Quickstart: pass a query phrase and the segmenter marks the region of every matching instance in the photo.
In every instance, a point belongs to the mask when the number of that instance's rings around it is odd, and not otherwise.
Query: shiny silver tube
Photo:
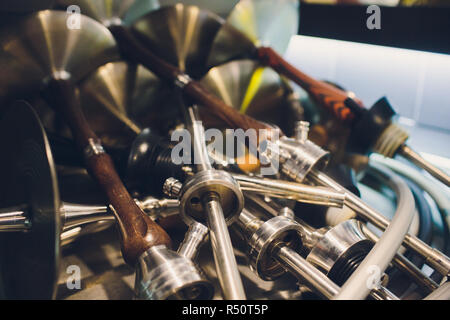
[[[207,216],[207,221],[210,232],[210,239],[217,273],[222,290],[224,298],[228,300],[242,300],[246,299],[245,292],[239,272],[231,241],[223,211],[221,205],[219,193],[211,192],[206,187],[202,192],[201,197],[201,201],[203,205],[203,209]],[[195,106],[187,109],[185,115],[186,125],[191,133],[193,150],[193,157],[197,174],[207,172],[213,171],[209,158],[208,152],[206,147],[204,129],[199,119],[197,107]]]
[[[397,209],[394,217],[379,240],[370,251],[363,261],[344,284],[340,292],[334,299],[339,300],[365,299],[370,292],[372,288],[368,285],[368,281],[373,272],[369,270],[376,269],[380,274],[384,272],[402,244],[403,240],[409,229],[411,223],[414,217],[414,199],[410,190],[404,181],[397,176],[390,170],[372,166],[371,169],[389,185],[397,195]]]
[[[208,228],[200,223],[195,222],[190,225],[188,230],[183,241],[180,245],[178,251],[179,254],[193,261],[196,259],[199,250],[202,245],[203,244],[208,233]]]
[[[385,230],[389,225],[389,220],[382,214],[365,203],[358,197],[349,191],[325,174],[315,170],[312,170],[308,178],[319,185],[327,186],[339,191],[345,192],[345,204],[352,209],[363,219],[370,222],[380,229]],[[437,250],[432,248],[415,236],[408,234],[404,237],[403,245],[412,250],[426,259],[426,263],[445,276],[449,275],[450,271],[450,259],[445,255]]]
[[[186,122],[188,129],[191,133],[193,150],[193,160],[195,165],[198,173],[199,172],[213,169],[210,162],[208,152],[205,143],[205,137],[204,128],[202,124],[198,115],[198,110],[195,106],[187,109],[186,116]]]
[[[0,232],[18,232],[22,231],[23,232],[29,230],[31,226],[31,222],[27,216],[26,212],[26,208],[22,206],[18,206],[16,207],[12,207],[8,208],[0,209]]]
[[[107,206],[85,205],[76,204],[70,203],[63,203],[61,210],[63,218],[63,231],[82,225],[94,222],[105,220],[109,220],[113,221],[115,219],[111,212],[109,211]]]
[[[203,198],[203,205],[208,217],[208,223],[210,230],[210,236],[217,273],[225,299],[230,300],[242,300],[246,299],[245,293],[235,257],[232,244],[219,200],[216,194],[210,193]]]
[[[179,214],[179,209],[180,203],[178,199],[159,199],[149,196],[144,199],[140,200],[136,200],[136,202],[141,209],[154,220],[158,218],[159,219],[166,218],[175,215]]]
[[[417,166],[425,170],[438,180],[450,188],[450,177],[444,172],[427,161],[407,145],[402,145],[399,149],[397,153],[398,154],[415,164]]]
[[[300,280],[306,281],[310,288],[319,293],[324,297],[328,299],[331,299],[338,294],[340,288],[323,273],[317,269],[308,262],[295,251],[285,246],[275,246],[273,253],[273,257],[283,265],[286,269]]]
[[[241,190],[248,191],[279,198],[292,199],[300,202],[342,208],[344,204],[345,196],[343,192],[336,191],[332,188],[318,187],[310,186],[293,182],[269,179],[257,178],[251,177],[244,175],[235,174],[233,177],[239,184]]]
[[[383,286],[378,287],[380,288],[372,289],[370,292],[370,296],[375,299],[378,300],[400,300],[399,298],[386,288]]]
[[[108,220],[106,221],[102,221],[92,222],[85,225],[80,225],[66,230],[61,233],[60,238],[60,242],[62,247],[66,246],[76,241],[82,237],[88,235],[100,232],[105,230],[111,227],[115,224],[116,221]]]
[[[439,286],[437,283],[427,276],[411,262],[405,257],[397,252],[392,261],[393,265],[404,272],[407,275],[420,286],[431,292],[438,288]],[[362,225],[363,231],[366,236],[372,241],[376,243],[380,238],[372,232],[366,225]]]

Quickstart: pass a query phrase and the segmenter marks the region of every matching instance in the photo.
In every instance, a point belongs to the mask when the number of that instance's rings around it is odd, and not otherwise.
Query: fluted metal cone
[[[286,104],[285,97],[285,90],[281,79],[277,73],[270,69],[263,67],[256,62],[251,60],[237,60],[212,68],[201,81],[203,85],[227,104],[240,111],[263,121],[268,121],[272,123],[278,123],[281,119],[283,115],[281,107]]]
[[[67,16],[66,12],[46,10],[35,13],[19,20],[12,24],[0,29],[0,81],[0,99],[4,100],[20,95],[36,93],[42,88],[45,80],[54,75],[63,76],[70,76],[75,82],[81,79],[98,67],[110,61],[117,60],[119,56],[115,41],[110,32],[102,25],[94,20],[84,16],[80,17],[80,29],[72,29],[68,27]]]
[[[165,133],[173,125],[179,110],[174,103],[173,95],[169,87],[151,72],[141,66],[121,61],[106,64],[98,69],[80,85],[81,99],[85,115],[94,131],[101,137],[105,144],[115,146],[123,144],[129,144],[144,127],[151,127]]]
[[[233,59],[250,57],[255,47],[264,46],[269,46],[276,50],[279,54],[284,54],[292,36],[298,33],[299,21],[298,1],[290,0],[241,0],[234,8],[228,17],[226,22],[219,31],[212,46],[207,65],[212,67]]]
[[[189,6],[179,3],[173,6],[165,7],[149,13],[135,22],[132,27],[133,31],[143,42],[147,46],[157,55],[161,58],[185,71],[195,77],[202,75],[206,72],[206,60],[210,50],[214,37],[224,21],[223,19],[211,12],[199,8],[195,6]]]

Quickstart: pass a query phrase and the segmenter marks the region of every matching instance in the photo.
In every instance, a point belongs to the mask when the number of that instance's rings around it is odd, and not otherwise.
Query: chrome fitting
[[[167,196],[171,198],[178,198],[180,194],[182,188],[182,184],[180,181],[172,177],[167,179],[164,183],[163,188],[163,193]]]
[[[272,250],[277,244],[281,242],[286,246],[294,250],[296,250],[302,245],[301,236],[302,227],[297,223],[295,221],[284,216],[277,216],[263,223],[252,235],[249,240],[249,256],[251,269],[256,272],[261,279],[268,281],[274,280],[287,272],[283,266],[277,261],[272,258]]]
[[[164,245],[159,245],[149,249],[140,257],[137,265],[135,287],[135,294],[137,299],[148,300],[207,300],[212,298],[214,292],[212,284],[205,279],[202,272],[190,259],[170,250]]]
[[[192,78],[188,75],[184,73],[179,73],[174,81],[174,83],[178,88],[182,89],[192,81]]]
[[[356,267],[372,248],[373,243],[367,238],[362,229],[361,222],[352,219],[343,222],[332,228],[327,231],[310,252],[306,259],[310,263],[326,274],[340,286],[350,275],[355,270],[349,267],[344,265],[350,263]]]
[[[89,144],[85,147],[84,152],[85,159],[88,159],[92,157],[93,156],[95,156],[106,153],[100,141],[95,141],[93,138],[89,139]]]
[[[188,179],[181,189],[179,194],[180,206],[180,213],[183,220],[189,225],[194,222],[198,222],[206,224],[206,218],[202,203],[202,197],[206,194],[214,193],[217,194],[222,208],[225,220],[228,225],[232,224],[239,216],[243,208],[244,202],[244,198],[238,184],[230,174],[224,171],[212,170],[207,170],[199,172]]]

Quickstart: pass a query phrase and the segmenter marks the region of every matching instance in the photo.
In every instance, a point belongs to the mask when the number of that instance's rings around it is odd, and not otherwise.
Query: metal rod
[[[219,199],[215,193],[212,192],[203,197],[203,205],[208,217],[208,223],[210,230],[210,236],[217,273],[225,299],[230,300],[244,300],[246,298],[241,278],[239,272],[227,226],[223,214]]]
[[[198,172],[210,170],[213,168],[210,162],[208,152],[205,143],[205,137],[204,128],[202,124],[198,115],[198,110],[196,106],[188,108],[186,115],[186,121],[187,125],[192,137],[193,155],[193,160],[196,167],[196,171]]]
[[[427,161],[416,152],[407,145],[403,145],[398,149],[398,154],[407,159],[413,163],[417,166],[425,170],[438,180],[450,188],[450,176]]]
[[[179,254],[191,260],[195,260],[198,254],[199,249],[205,241],[205,239],[208,233],[208,228],[200,223],[195,222],[190,225],[188,230],[183,241],[180,245],[178,251]]]
[[[424,288],[431,292],[438,288],[440,286],[436,282],[427,276],[409,260],[401,254],[397,253],[394,257],[392,261],[393,265],[400,269],[419,285]],[[365,225],[362,226],[364,234],[373,242],[377,242],[379,238]]]
[[[278,261],[291,273],[301,280],[305,281],[314,291],[316,291],[326,298],[330,299],[337,295],[340,289],[340,288],[323,273],[314,267],[296,252],[288,247],[279,244],[274,248],[273,257]]]
[[[295,251],[285,246],[280,242],[273,248],[273,258],[280,262],[288,271],[301,280],[305,281],[314,289],[324,297],[330,299],[337,295],[340,288],[330,279],[323,273],[317,269]],[[299,219],[295,219],[302,227],[302,244],[306,249],[311,250],[323,234],[319,230],[315,229]],[[239,218],[239,226],[242,232],[255,232],[262,223],[258,218],[247,210],[243,210]],[[377,300],[399,300],[399,298],[389,291],[386,287],[381,286],[370,291],[370,296]],[[259,205],[263,208],[267,208],[272,215],[276,216],[277,210],[270,205],[262,206],[258,199],[251,198],[254,203]]]
[[[370,293],[370,296],[375,299],[378,300],[401,300],[389,290],[383,286],[381,286],[378,288],[372,289]]]
[[[217,193],[206,191],[202,196],[203,209],[207,216],[207,221],[210,232],[210,239],[215,262],[216,269],[221,287],[223,292],[224,298],[228,300],[242,300],[246,299],[245,293],[233,249],[230,236],[221,205],[220,198]],[[209,159],[208,153],[205,142],[205,137],[204,128],[199,119],[197,107],[189,107],[185,113],[186,125],[190,131],[194,155],[193,158],[197,173],[207,171],[212,171],[213,169]]]
[[[312,170],[309,177],[312,181],[320,185],[327,186],[339,191],[345,192],[345,204],[356,212],[363,219],[370,222],[384,231],[389,226],[389,220],[382,214],[365,203],[359,198],[336,182],[327,175],[315,170]],[[446,255],[431,247],[416,237],[408,233],[403,240],[403,245],[404,245],[426,259],[426,263],[432,267],[441,274],[445,276],[449,275],[450,271],[450,260]]]
[[[2,209],[0,209],[0,231],[3,232],[20,232],[20,231],[24,232],[29,230],[31,226],[31,222],[27,215],[27,210],[25,206],[18,206]]]
[[[82,225],[94,222],[105,220],[115,220],[113,214],[109,211],[107,206],[84,205],[69,203],[63,203],[61,210],[64,218],[63,227],[63,231]]]
[[[344,204],[345,194],[337,191],[331,188],[319,187],[310,186],[294,182],[259,178],[251,177],[243,175],[235,174],[233,176],[239,184],[241,190],[254,192],[280,198],[286,198],[295,200],[301,202],[342,208]]]

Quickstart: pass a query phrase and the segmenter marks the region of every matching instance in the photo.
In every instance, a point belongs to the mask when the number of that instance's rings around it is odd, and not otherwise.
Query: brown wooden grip
[[[128,58],[140,63],[153,72],[161,78],[173,84],[181,76],[186,75],[181,70],[165,61],[157,56],[150,50],[141,44],[139,40],[133,35],[131,31],[121,26],[111,26],[110,30],[119,44],[122,54]],[[268,129],[268,126],[246,115],[241,114],[214,95],[210,93],[198,81],[192,80],[182,89],[184,93],[198,103],[207,108],[209,112],[232,128],[240,128],[244,130],[253,129]]]
[[[279,73],[285,76],[296,83],[309,93],[315,101],[331,112],[341,121],[345,123],[350,123],[355,119],[355,114],[346,104],[346,100],[351,99],[347,93],[331,85],[315,79],[302,72],[289,63],[270,47],[260,47],[257,51],[257,55],[260,62],[270,67]],[[359,100],[353,99],[356,105],[364,108]]]
[[[262,129],[269,129],[269,126],[255,119],[244,114],[238,113],[240,112],[226,104],[219,98],[213,94],[212,94],[197,81],[191,81],[184,89],[184,93],[193,99],[198,103],[207,108],[208,112],[209,112],[232,128],[240,128],[244,130],[253,129],[257,130]]]
[[[97,136],[91,129],[82,111],[76,89],[70,80],[49,80],[44,96],[51,106],[65,118],[79,147],[84,153],[88,170],[105,192],[114,210],[116,218],[120,228],[122,252],[125,261],[133,266],[142,254],[151,247],[157,245],[165,245],[170,246],[170,238],[162,228],[154,222],[139,208],[126,189],[116,171],[112,160],[110,156],[92,146],[100,142]]]
[[[177,68],[161,59],[143,45],[132,33],[129,29],[119,25],[109,27],[109,29],[118,43],[122,55],[128,59],[141,64],[161,78],[173,82],[181,72]]]

